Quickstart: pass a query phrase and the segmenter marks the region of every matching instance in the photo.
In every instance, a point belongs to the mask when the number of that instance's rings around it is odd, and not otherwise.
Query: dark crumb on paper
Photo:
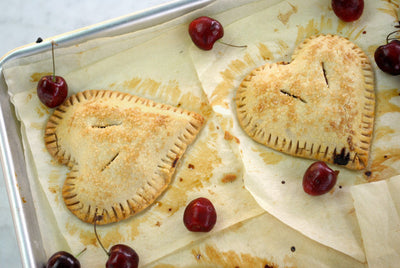
[[[38,37],[36,41],[36,43],[40,43],[44,40],[40,37]]]
[[[364,174],[368,177],[370,177],[372,174],[372,172],[370,171],[366,171]]]
[[[172,208],[169,208],[168,211],[171,212],[172,210]]]
[[[365,30],[361,33],[366,34],[366,31]]]
[[[285,184],[286,183],[284,179],[283,181],[282,179],[281,184]]]
[[[292,252],[295,252],[296,250],[295,246],[292,246],[291,249]]]
[[[342,189],[342,185],[339,185],[339,188]]]
[[[190,169],[194,169],[196,167],[192,164],[188,164],[188,168]]]
[[[179,181],[182,182],[183,180],[182,176],[181,178],[180,176]]]
[[[387,158],[389,157],[386,155],[384,155],[385,160]]]

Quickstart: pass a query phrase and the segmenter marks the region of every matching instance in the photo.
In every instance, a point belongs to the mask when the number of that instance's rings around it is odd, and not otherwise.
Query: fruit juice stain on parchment
[[[238,253],[232,250],[226,251],[222,251],[218,249],[215,245],[210,244],[206,244],[204,247],[191,249],[191,253],[196,260],[198,264],[210,264],[223,267],[225,266],[234,267],[278,267],[268,260],[263,258],[257,257],[247,253]]]
[[[357,40],[365,30],[366,28],[366,26],[360,28],[352,24],[350,24],[340,20],[338,20],[338,24],[337,26],[336,33],[343,36],[353,40]]]
[[[125,90],[129,90],[132,94],[146,97],[151,98],[155,101],[181,107],[192,111],[199,112],[204,110],[204,100],[202,103],[201,99],[190,92],[183,93],[180,87],[179,82],[174,80],[170,80],[165,83],[159,82],[149,78],[142,79],[142,78],[135,77],[120,83],[114,83],[110,84],[110,88],[112,88],[115,90],[121,89]]]
[[[176,268],[176,267],[175,265],[167,264],[160,264],[158,265],[152,266],[152,268]]]
[[[228,141],[233,141],[237,144],[240,144],[240,140],[235,136],[230,133],[229,131],[225,131],[224,134],[224,139]]]
[[[30,82],[31,81],[33,83],[38,82],[43,76],[52,75],[52,72],[44,72],[40,73],[33,73],[31,76]]]
[[[32,101],[34,95],[36,95],[37,98],[36,88],[34,91],[32,88],[31,92],[26,95],[25,102],[27,104],[31,101]]]
[[[126,241],[133,240],[130,235],[125,232],[125,228],[123,228],[121,224],[110,224],[112,225],[100,226],[96,227],[99,237],[106,249],[117,243],[123,243]],[[95,235],[94,230],[94,226],[85,223],[84,226],[70,222],[67,222],[65,227],[68,233],[71,237],[75,237],[79,239],[80,243],[85,246],[93,245],[94,246],[100,248],[100,246]]]
[[[274,165],[279,163],[284,160],[284,156],[280,153],[279,152],[275,152],[272,150],[264,146],[261,145],[255,148],[253,146],[252,151],[257,152],[263,161],[266,165]]]
[[[34,109],[39,118],[49,115],[52,110],[48,108],[43,104],[39,101],[36,88],[34,88],[28,91],[25,98],[25,104],[28,105],[34,106]],[[37,101],[37,105],[36,103]]]
[[[44,112],[42,107],[35,107],[35,110],[36,114],[40,117],[38,118],[45,116],[47,113]]]
[[[400,174],[400,170],[395,168],[394,165],[398,166],[400,165],[395,163],[400,163],[400,155],[399,148],[395,148],[385,149],[374,148],[371,152],[371,156],[372,162],[371,166],[368,171],[370,172],[370,176],[367,178],[369,182],[388,179],[392,177]]]
[[[273,54],[265,44],[260,43],[260,44],[257,45],[259,52],[260,55],[264,61],[273,61],[275,58]]]
[[[204,117],[207,118],[205,119],[210,118],[213,112],[212,108],[211,108],[205,95],[198,97],[188,92],[189,93],[182,94],[181,98],[179,98],[179,107],[193,111],[199,113]]]
[[[291,7],[290,10],[284,13],[279,13],[277,17],[279,21],[280,21],[285,25],[287,25],[292,15],[297,13],[298,11],[298,7],[289,3],[288,3],[290,6]]]
[[[37,105],[35,108],[35,111],[40,119],[41,118],[44,116],[49,116],[51,112],[52,114],[53,109],[50,109],[45,106],[45,105],[40,102],[38,107]],[[37,99],[37,97],[36,93],[34,97],[36,97]]]
[[[387,179],[393,176],[400,174],[400,171],[393,166],[400,162],[400,150],[398,147],[384,148],[379,148],[375,146],[375,142],[380,142],[384,141],[389,142],[396,136],[397,130],[387,125],[379,125],[379,119],[386,114],[391,113],[400,113],[400,107],[392,102],[393,98],[400,98],[400,89],[393,89],[383,90],[376,92],[376,121],[371,150],[371,166],[369,167],[367,179],[369,181],[377,181]]]
[[[378,11],[393,17],[394,19],[394,21],[399,21],[397,10],[398,10],[400,5],[400,1],[398,0],[380,0],[384,2],[384,7],[382,8],[378,8]]]
[[[106,248],[109,248],[115,244],[116,244],[116,241],[120,241],[117,243],[122,243],[126,241],[134,240],[134,236],[138,233],[134,232],[135,235],[131,236],[131,233],[125,233],[124,228],[122,228],[122,225],[115,224],[109,226],[108,225],[104,231],[101,227],[97,229],[97,231],[103,244]]]
[[[235,174],[225,174],[223,178],[221,180],[222,183],[229,183],[233,182],[237,179],[237,175]]]
[[[380,126],[376,128],[374,132],[374,140],[390,140],[392,135],[395,134],[396,134],[396,130],[395,130],[389,126]]]
[[[214,178],[213,170],[222,164],[222,160],[219,156],[218,151],[213,138],[212,135],[205,135],[203,138],[196,141],[190,149],[190,153],[185,156],[177,172],[173,182],[160,201],[163,205],[156,208],[171,215],[172,215],[182,207],[186,205],[190,194],[199,190],[206,188],[215,183],[214,180],[219,178]],[[206,127],[210,128],[209,122]]]
[[[54,170],[51,170],[49,175],[48,178],[49,191],[54,194],[57,194],[57,202],[58,200],[58,194],[60,191],[60,187],[62,184],[65,178],[65,174],[61,174],[57,169],[52,169]]]
[[[375,50],[380,46],[378,45],[372,45],[368,47],[365,52],[366,52],[366,53],[369,57],[371,60],[374,56]]]
[[[300,25],[296,27],[298,27],[298,31],[297,36],[295,43],[297,45],[301,43],[305,39],[311,36],[319,34],[322,31],[326,29],[331,29],[332,24],[331,20],[327,19],[326,18],[322,16],[320,21],[318,22],[317,22],[313,19],[309,20],[307,24],[304,25],[306,26]]]
[[[236,81],[237,81],[238,77],[242,77],[246,74],[245,70],[246,70],[251,66],[256,66],[254,61],[249,54],[246,54],[242,60],[237,59],[230,62],[227,68],[220,73],[223,81],[217,85],[210,97],[211,105],[214,106],[220,106],[227,109],[229,108],[229,96],[233,90],[237,90],[234,87]]]
[[[113,86],[121,87],[125,89],[132,90],[140,94],[148,94],[151,96],[155,96],[161,85],[161,82],[158,82],[152,79],[147,78],[145,79],[135,77],[130,80],[125,80],[127,81],[122,82],[122,84],[113,84]]]
[[[313,19],[309,20],[305,26],[299,25],[298,28],[298,32],[295,44],[299,44],[305,39],[311,36],[316,35],[323,33],[336,34],[346,37],[353,40],[357,40],[365,31],[366,27],[365,26],[360,28],[352,24],[342,22],[342,21],[338,20],[337,25],[335,30],[333,23],[332,18],[326,18],[325,16],[321,16],[319,20]]]
[[[376,93],[376,116],[379,117],[387,113],[396,112],[400,112],[400,106],[397,105],[392,103],[391,100],[393,98],[400,98],[400,90],[395,88],[394,89],[382,90],[381,90]]]
[[[281,40],[277,40],[277,43],[279,50],[276,52],[281,56],[279,57],[286,58],[288,57],[289,46],[285,41]]]

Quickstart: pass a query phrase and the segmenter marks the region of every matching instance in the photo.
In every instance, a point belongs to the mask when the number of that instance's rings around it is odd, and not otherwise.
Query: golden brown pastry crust
[[[203,117],[199,114],[125,93],[105,90],[88,90],[71,96],[65,103],[56,109],[49,119],[45,131],[45,144],[50,154],[61,163],[67,165],[70,169],[62,190],[64,202],[70,211],[83,221],[93,223],[95,214],[104,216],[98,224],[105,224],[119,221],[134,215],[150,205],[168,186],[178,161],[184,153],[187,147],[195,138],[204,122]]]
[[[308,38],[296,48],[290,63],[268,63],[252,71],[242,82],[237,91],[236,104],[238,119],[241,126],[248,135],[256,141],[269,147],[291,155],[342,165],[350,169],[363,169],[367,166],[374,123],[375,107],[374,78],[372,69],[368,58],[360,48],[345,38],[334,35],[319,35]]]

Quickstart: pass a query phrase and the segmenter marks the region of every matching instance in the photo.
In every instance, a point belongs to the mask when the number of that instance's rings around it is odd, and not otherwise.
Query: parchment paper
[[[247,48],[233,48],[217,43],[211,53],[201,51],[194,46],[191,54],[200,79],[213,109],[217,113],[224,128],[238,139],[237,147],[240,152],[245,168],[245,185],[264,209],[285,223],[309,237],[321,243],[353,257],[360,261],[365,260],[362,238],[354,211],[350,186],[370,181],[387,179],[396,174],[400,174],[400,164],[399,157],[400,145],[398,91],[395,78],[381,72],[374,63],[373,54],[378,46],[385,43],[386,35],[392,31],[396,19],[396,3],[391,4],[385,1],[366,1],[363,15],[358,21],[351,23],[344,23],[337,18],[330,8],[330,1],[283,1],[270,8],[263,9],[247,17],[232,23],[225,27],[224,41],[236,45],[247,45]],[[234,99],[238,85],[251,70],[268,62],[289,62],[294,48],[306,38],[318,34],[337,34],[348,38],[362,48],[371,60],[376,76],[376,92],[377,100],[375,133],[371,153],[371,160],[367,169],[359,172],[348,170],[335,165],[330,167],[341,171],[334,191],[320,197],[312,197],[305,194],[301,186],[301,181],[306,169],[313,161],[292,157],[270,149],[255,142],[243,132],[237,121]],[[223,20],[225,16],[221,14],[217,19]]]
[[[87,89],[111,89],[127,92],[201,113],[207,120],[206,125],[180,162],[170,188],[154,205],[136,217],[123,222],[99,228],[99,234],[106,247],[119,243],[129,244],[137,250],[141,258],[141,265],[162,266],[168,264],[191,267],[195,264],[212,266],[226,252],[236,253],[242,264],[261,263],[309,267],[313,265],[332,267],[342,264],[349,266],[362,266],[373,258],[368,255],[368,245],[363,245],[364,236],[368,236],[363,228],[365,218],[358,215],[361,210],[353,205],[352,186],[376,180],[384,180],[400,173],[399,140],[399,92],[396,78],[376,70],[377,114],[371,161],[367,171],[372,175],[341,169],[337,186],[333,192],[321,197],[309,197],[301,189],[301,178],[312,161],[291,157],[271,150],[252,141],[239,127],[232,104],[236,88],[244,76],[254,68],[268,61],[288,61],[296,45],[309,35],[321,33],[336,33],[349,38],[363,49],[371,59],[375,48],[383,43],[396,18],[394,10],[399,4],[383,1],[365,1],[365,10],[360,21],[347,24],[339,21],[330,8],[330,1],[271,1],[265,0],[242,5],[247,1],[218,1],[213,5],[162,25],[117,37],[97,39],[80,45],[56,50],[57,73],[65,77],[70,87],[70,94]],[[58,247],[77,253],[86,245],[89,249],[80,258],[82,266],[103,267],[106,257],[95,240],[92,226],[79,221],[64,207],[60,191],[68,169],[54,163],[43,144],[43,128],[51,111],[39,103],[35,90],[37,81],[44,74],[51,72],[51,59],[49,52],[7,63],[3,71],[18,116],[21,121],[30,179],[38,195],[43,191],[50,210],[42,211],[41,202],[37,204],[37,214],[56,222],[56,226],[41,231],[48,256]],[[210,234],[189,234],[182,225],[182,214],[186,203],[197,196],[207,196],[215,202],[218,214],[218,223]],[[212,51],[201,51],[192,44],[187,33],[187,26],[192,19],[201,15],[211,15],[225,26],[224,42],[244,45],[248,48],[232,48],[217,43]],[[292,237],[298,246],[294,254],[288,245]],[[237,259],[225,257],[224,262],[232,264]],[[225,181],[226,175],[235,175],[234,181]],[[199,252],[208,254],[206,259],[198,258]],[[210,245],[217,249],[217,254],[211,254]],[[284,237],[282,244],[275,240]],[[181,256],[186,263],[179,264]],[[371,235],[371,241],[378,238]]]
[[[368,261],[369,267],[398,267],[400,260],[400,199],[398,194],[400,190],[400,176],[396,176],[390,179],[366,184],[359,185],[352,187],[351,192],[353,198],[357,216],[361,229],[366,255]]]

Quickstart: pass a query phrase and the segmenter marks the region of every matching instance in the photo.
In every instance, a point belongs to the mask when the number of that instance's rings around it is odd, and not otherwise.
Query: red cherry
[[[137,268],[139,263],[139,257],[135,250],[134,250],[128,246],[121,244],[117,244],[113,246],[112,246],[109,251],[109,257],[106,263],[106,268],[118,268],[122,267],[127,268]]]
[[[201,49],[206,50],[211,50],[215,42],[219,39],[223,37],[224,33],[223,27],[222,27],[221,23],[216,20],[206,16],[202,16],[192,21],[189,26],[189,34],[191,38],[195,45]]]
[[[214,226],[216,222],[217,216],[216,211],[211,201],[206,198],[200,197],[190,202],[186,208],[184,212],[183,222],[186,227],[189,231],[196,232],[207,232],[211,231]]]
[[[68,86],[63,77],[57,76],[48,75],[41,78],[38,83],[37,88],[37,93],[39,98],[41,102],[47,106],[47,107],[52,108],[56,107],[63,103],[67,97],[68,93]]]
[[[77,258],[74,257],[74,256],[67,252],[63,251],[59,251],[52,255],[49,259],[46,265],[46,268],[79,268],[81,267],[80,263]]]
[[[108,259],[106,263],[106,268],[137,268],[139,264],[139,257],[135,250],[128,246],[123,244],[117,244],[111,247],[109,251],[106,250],[99,237],[97,233],[96,222],[102,220],[103,216],[96,213],[94,219],[94,230],[96,238],[104,252],[108,255]]]
[[[362,0],[332,0],[332,8],[335,14],[342,20],[346,22],[351,22],[359,19],[361,16],[363,12],[364,6],[364,1]]]
[[[39,81],[37,85],[37,94],[41,102],[47,106],[47,107],[52,108],[56,107],[60,105],[64,102],[67,97],[68,93],[68,86],[64,78],[55,75],[55,70],[54,47],[55,43],[53,40],[52,45],[52,53],[53,71],[53,75],[43,76]]]
[[[303,177],[303,188],[305,192],[311,195],[321,195],[326,193],[330,191],[336,183],[339,171],[334,171],[330,168],[322,161],[319,161],[312,164],[306,171]]]
[[[400,73],[400,41],[398,40],[393,40],[388,43],[384,45],[379,46],[376,50],[374,54],[374,58],[376,63],[378,66],[382,71],[392,75],[399,75]]]

